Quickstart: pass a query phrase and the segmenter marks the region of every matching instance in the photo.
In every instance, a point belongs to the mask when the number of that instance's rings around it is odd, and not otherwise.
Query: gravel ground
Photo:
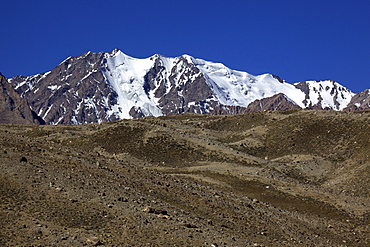
[[[369,211],[370,206],[369,197],[369,124],[370,114],[366,112],[353,114],[324,111],[292,111],[288,112],[269,112],[232,116],[214,116],[182,115],[76,126],[44,126],[0,125],[0,246],[370,246]]]

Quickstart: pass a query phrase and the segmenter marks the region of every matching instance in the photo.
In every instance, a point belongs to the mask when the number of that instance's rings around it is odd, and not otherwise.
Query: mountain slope
[[[296,109],[300,109],[302,108],[290,100],[287,96],[281,93],[280,93],[270,97],[264,98],[260,100],[257,100],[248,105],[248,106],[245,112],[267,111],[273,111],[277,110],[279,111]]]
[[[104,53],[87,53],[79,57],[71,57],[65,60],[51,71],[47,73],[28,77],[20,76],[14,77],[10,81],[22,97],[27,98],[31,108],[49,124],[75,124],[89,122],[109,121],[118,120],[115,116],[111,107],[117,103],[117,95],[110,85],[106,83],[101,71],[104,58]]]
[[[368,156],[370,149],[370,111],[359,114],[329,111],[297,110],[283,111],[259,112],[229,116],[216,116],[193,114],[177,114],[155,118],[151,117],[107,123],[72,126],[58,125],[28,126],[0,125],[0,241],[3,246],[92,246],[87,239],[98,238],[103,246],[295,246],[370,246],[370,164]]]
[[[313,81],[290,84],[278,77],[270,74],[255,76],[248,73],[232,70],[221,64],[194,58],[188,55],[172,58],[164,57],[158,54],[144,59],[136,59],[124,54],[117,49],[108,53],[86,53],[81,56],[68,58],[48,73],[27,77],[20,76],[12,78],[10,82],[20,95],[29,101],[31,109],[37,113],[49,124],[78,124],[111,121],[120,119],[137,118],[145,116],[157,116],[189,112],[201,114],[219,112],[227,112],[227,109],[245,109],[253,101],[273,96],[280,93],[285,95],[290,102],[302,108],[341,110],[347,106],[354,94],[349,90],[333,81]]]
[[[365,110],[370,108],[370,89],[367,89],[362,92],[360,92],[353,96],[350,102],[346,108],[343,110],[350,111],[358,111]]]
[[[21,99],[17,93],[8,82],[6,78],[1,74],[0,75],[0,123],[3,124],[42,124],[43,122],[35,113],[31,111],[25,99]]]

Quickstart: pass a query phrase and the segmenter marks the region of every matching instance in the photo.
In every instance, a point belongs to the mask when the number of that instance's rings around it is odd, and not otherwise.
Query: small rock
[[[128,199],[123,197],[119,197],[118,200],[119,201],[124,202],[128,202]]]
[[[155,208],[154,213],[157,214],[167,215],[167,211],[163,210],[156,209]]]
[[[167,211],[158,209],[151,208],[153,207],[146,206],[143,211],[149,213],[159,214],[163,215],[167,215]]]
[[[171,220],[171,217],[168,215],[160,214],[156,215],[161,218]]]
[[[146,206],[143,211],[147,213],[154,213],[155,211],[155,209],[151,207],[147,206]]]
[[[97,237],[93,236],[89,237],[86,239],[86,242],[93,245],[94,246],[100,245],[101,243],[101,242]]]
[[[25,157],[21,157],[20,162],[27,162],[27,158]]]
[[[190,228],[198,228],[198,227],[192,224],[188,223],[184,224],[185,227]]]

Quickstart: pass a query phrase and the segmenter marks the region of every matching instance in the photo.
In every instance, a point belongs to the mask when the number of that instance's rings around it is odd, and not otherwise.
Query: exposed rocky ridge
[[[370,89],[367,89],[362,92],[360,92],[353,96],[350,102],[346,108],[343,110],[353,112],[365,110],[370,109]]]
[[[26,99],[21,99],[17,92],[13,88],[8,82],[6,78],[0,73],[0,124],[40,124],[44,123],[41,118],[40,118],[32,111],[30,109],[27,103]]]
[[[27,99],[32,109],[49,124],[62,124],[89,123],[103,121],[113,121],[118,119],[112,112],[111,105],[116,104],[117,95],[110,85],[106,83],[102,73],[104,58],[104,53],[93,53],[89,52],[79,57],[71,57],[65,60],[51,71],[47,73],[29,77],[19,76],[12,78],[11,82],[22,97]]]
[[[305,93],[305,98],[303,102],[305,106],[305,108],[310,109],[338,110],[342,110],[348,104],[350,99],[355,95],[348,89],[342,86],[336,82],[332,80],[327,80],[325,81],[306,81],[294,83],[294,86],[300,90]],[[347,97],[347,101],[345,105],[341,107],[342,103],[341,101],[345,100]],[[312,97],[312,95],[317,95],[317,97]],[[331,102],[328,102],[328,97]]]
[[[199,105],[193,105],[189,106],[189,102],[201,102],[212,97],[212,93],[204,76],[194,64],[190,63],[186,58],[180,57],[176,59],[168,77],[166,74],[166,69],[163,65],[160,54],[153,57],[155,61],[154,65],[145,76],[145,85],[149,85],[150,89],[155,91],[154,92],[155,97],[159,99],[158,102],[163,114],[165,115],[189,112],[197,112],[201,113],[204,112],[203,108]]]
[[[280,93],[273,96],[261,99],[262,100],[257,100],[249,104],[248,107],[231,106],[227,106],[221,105],[215,106],[213,111],[208,114],[212,115],[230,115],[241,114],[250,112],[267,111],[280,111],[300,109],[302,108],[296,104],[289,99],[286,95]]]
[[[255,111],[262,102],[270,105],[268,109],[287,109],[288,106],[312,109],[343,110],[349,103],[354,94],[348,89],[333,81],[308,81],[290,84],[277,76],[268,74],[258,76],[254,76],[247,73],[232,70],[221,64],[209,62],[186,55],[175,58],[167,58],[158,54],[146,59],[138,59],[127,56],[117,49],[108,53],[86,53],[81,56],[68,58],[48,73],[28,77],[20,76],[12,78],[10,82],[20,95],[28,101],[31,109],[37,113],[48,124],[75,124],[104,122],[130,118],[138,118],[146,116],[157,116],[184,113],[217,114],[231,114]],[[249,104],[257,100],[263,100],[253,104],[246,110]],[[270,104],[280,104],[275,106]]]
[[[286,110],[301,109],[301,107],[287,98],[287,96],[281,93],[270,97],[259,100],[257,100],[248,105],[247,110],[246,108],[245,112],[268,111],[276,111],[274,110],[281,111]]]

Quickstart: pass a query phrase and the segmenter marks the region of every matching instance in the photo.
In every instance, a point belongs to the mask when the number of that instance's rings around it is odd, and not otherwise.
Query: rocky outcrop
[[[252,102],[246,109],[245,112],[268,111],[281,110],[302,109],[296,103],[292,101],[283,94],[279,93],[271,97],[266,98]]]
[[[358,94],[354,95],[347,107],[343,110],[345,111],[352,112],[367,110],[370,109],[370,89],[366,89],[365,91],[357,93]]]
[[[197,112],[201,113],[201,107],[195,107],[189,106],[189,102],[200,102],[212,96],[212,93],[208,85],[204,76],[195,65],[190,63],[183,57],[179,57],[175,62],[171,70],[169,75],[166,76],[166,71],[158,54],[156,57],[154,65],[144,77],[146,92],[149,88],[154,91],[155,98],[159,98],[159,105],[164,115],[175,114],[187,112]]]
[[[294,86],[299,89],[305,94],[305,99],[302,101],[306,109],[313,109],[318,110],[322,109],[327,110],[343,110],[347,105],[351,99],[353,97],[354,93],[332,80],[327,80],[323,81],[305,81],[294,83]]]
[[[25,98],[23,100],[8,82],[6,78],[0,73],[0,124],[42,124],[44,123],[41,118],[38,117],[29,107]]]
[[[47,124],[61,124],[90,123],[106,121],[113,121],[118,119],[113,113],[111,106],[116,104],[117,95],[110,85],[105,83],[105,79],[102,73],[104,61],[104,53],[93,53],[89,52],[79,57],[70,57],[57,66],[50,72],[29,77],[18,76],[11,79],[12,84],[22,97],[27,98],[31,108],[43,118]]]

